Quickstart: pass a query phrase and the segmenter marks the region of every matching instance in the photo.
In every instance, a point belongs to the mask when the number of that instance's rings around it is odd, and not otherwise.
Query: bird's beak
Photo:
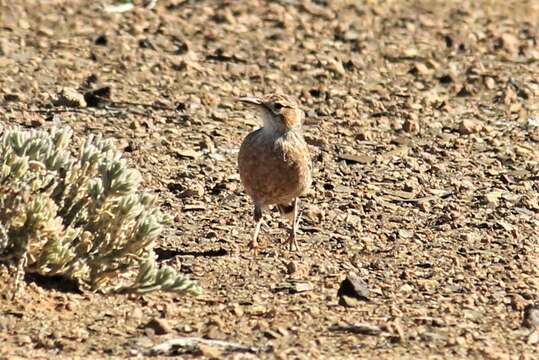
[[[248,104],[258,106],[263,106],[263,102],[259,99],[255,97],[240,97],[242,98],[237,98],[238,101]]]

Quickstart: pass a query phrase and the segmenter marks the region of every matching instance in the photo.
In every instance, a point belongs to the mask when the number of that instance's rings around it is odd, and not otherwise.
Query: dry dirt
[[[153,10],[141,7],[119,14],[106,14],[98,1],[0,1],[0,123],[28,128],[72,127],[78,135],[101,133],[114,138],[132,166],[143,172],[146,190],[157,193],[163,209],[176,218],[157,243],[161,261],[181,269],[206,289],[198,299],[158,293],[142,297],[110,296],[78,292],[57,279],[46,280],[28,277],[25,290],[16,301],[0,298],[0,357],[124,358],[139,355],[147,348],[173,338],[190,336],[225,340],[245,345],[255,352],[224,352],[210,345],[184,353],[182,357],[265,358],[299,359],[322,358],[433,358],[532,359],[537,357],[539,338],[521,325],[524,307],[539,301],[539,108],[539,2],[529,1],[208,1],[161,0]],[[242,138],[258,124],[251,111],[230,99],[242,95],[259,95],[279,90],[297,96],[307,114],[304,134],[312,150],[316,172],[312,191],[303,200],[304,213],[300,236],[301,253],[290,252],[279,243],[287,235],[275,212],[268,216],[262,239],[265,249],[253,260],[247,248],[252,228],[252,206],[243,194],[236,168],[236,154]],[[350,299],[342,306],[336,294],[342,280],[352,271],[365,281],[370,291],[367,301]],[[101,88],[101,98],[88,96],[87,108],[74,100],[68,107],[53,105],[64,86],[82,93]],[[294,293],[286,289],[296,281],[309,282],[304,292]],[[0,286],[4,293],[11,280],[4,269]],[[161,326],[146,326],[153,319]]]

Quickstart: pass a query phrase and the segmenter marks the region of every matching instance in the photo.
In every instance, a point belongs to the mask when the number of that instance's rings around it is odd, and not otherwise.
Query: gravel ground
[[[98,132],[114,138],[131,165],[142,172],[147,190],[158,194],[162,209],[175,218],[158,242],[160,261],[182,270],[204,287],[205,295],[195,298],[156,293],[143,297],[105,296],[66,288],[60,279],[42,279],[29,275],[23,293],[14,301],[0,295],[0,358],[96,357],[133,357],[169,339],[188,337],[224,340],[245,346],[227,351],[213,344],[176,349],[186,358],[376,359],[421,358],[534,359],[539,351],[539,332],[522,326],[524,308],[538,302],[539,276],[539,66],[539,3],[535,1],[266,1],[202,1],[160,0],[153,10],[138,6],[124,13],[106,13],[98,3],[85,1],[0,1],[0,125],[40,128],[69,125],[78,136]],[[252,232],[252,206],[242,189],[236,167],[236,154],[244,136],[259,125],[251,110],[232,100],[235,96],[268,94],[277,90],[296,96],[306,113],[305,136],[311,148],[315,171],[313,189],[302,199],[303,215],[299,239],[302,252],[290,252],[281,243],[287,233],[276,212],[268,215],[262,233],[262,253],[253,260],[247,246]],[[351,273],[358,279],[360,296],[336,296],[342,281]],[[0,286],[5,294],[11,278],[3,267]]]

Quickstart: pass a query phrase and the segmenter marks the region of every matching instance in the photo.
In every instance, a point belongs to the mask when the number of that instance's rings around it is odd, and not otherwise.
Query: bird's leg
[[[296,198],[293,202],[293,209],[292,228],[291,226],[289,237],[287,241],[288,242],[290,251],[293,251],[294,247],[298,251],[300,251],[297,241],[296,236],[297,229],[299,224],[298,207],[298,199]]]
[[[258,236],[259,234],[262,221],[262,210],[260,206],[256,204],[255,203],[254,216],[255,224],[255,228],[252,241],[251,240],[250,246],[253,252],[253,256],[256,256],[258,253]]]

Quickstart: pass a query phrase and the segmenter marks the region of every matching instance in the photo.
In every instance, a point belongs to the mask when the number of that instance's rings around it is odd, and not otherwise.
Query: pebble
[[[324,211],[317,206],[313,205],[309,205],[304,211],[304,216],[312,223],[319,223],[323,221],[325,217],[325,215]]]
[[[459,125],[458,132],[462,135],[468,135],[480,132],[483,128],[483,127],[482,123],[476,120],[466,119],[461,121]]]
[[[530,305],[532,304],[525,306],[523,313],[523,319],[522,323],[524,327],[530,328],[534,328],[539,327],[539,305]]]
[[[297,271],[297,264],[293,261],[291,261],[286,264],[287,274],[291,275]]]
[[[165,319],[153,318],[145,325],[144,326],[145,329],[149,329],[153,330],[156,335],[162,335],[170,333],[173,330]]]
[[[339,289],[337,294],[340,298],[345,296],[354,298],[360,300],[368,301],[370,292],[367,284],[356,275],[351,273],[342,281]]]
[[[416,120],[406,119],[402,126],[402,127],[405,132],[412,133],[418,133],[420,129],[420,127],[418,121]]]
[[[501,199],[502,193],[503,192],[497,191],[492,191],[484,195],[484,199],[486,204],[490,207],[496,207],[498,204],[500,197]]]
[[[87,106],[87,104],[84,98],[84,95],[80,93],[76,90],[72,88],[66,88],[68,87],[62,89],[58,96],[58,97],[54,104],[57,106],[62,106],[79,108],[83,108]]]
[[[222,358],[221,357],[223,350],[216,347],[215,347],[200,344],[198,347],[202,355],[210,359]]]

